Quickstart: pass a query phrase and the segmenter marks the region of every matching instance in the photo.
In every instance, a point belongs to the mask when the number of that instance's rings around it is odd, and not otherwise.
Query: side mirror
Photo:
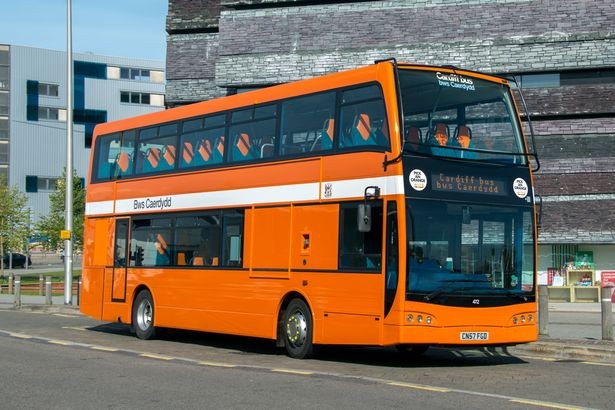
[[[371,209],[371,205],[363,203],[358,205],[357,220],[358,232],[370,232],[372,224]]]

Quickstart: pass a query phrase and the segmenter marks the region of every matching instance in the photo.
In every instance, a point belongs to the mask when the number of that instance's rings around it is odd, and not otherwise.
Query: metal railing
[[[9,272],[8,279],[6,286],[7,293],[14,295],[14,306],[19,309],[22,305],[22,298],[24,291],[31,293],[37,293],[39,297],[45,296],[44,305],[53,305],[53,294],[60,295],[64,295],[64,282],[52,282],[52,276],[46,276],[42,274],[25,274],[15,275]],[[73,283],[72,290],[72,294],[76,296],[76,302],[75,306],[79,306],[80,302],[81,284],[82,284],[80,275],[77,281]],[[35,280],[26,284],[22,281],[22,277],[34,277],[38,275],[39,279],[37,284]],[[5,293],[5,285],[1,285],[0,290],[0,294]]]

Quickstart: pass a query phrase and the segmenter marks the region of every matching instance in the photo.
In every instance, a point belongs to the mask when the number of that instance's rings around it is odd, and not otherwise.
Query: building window
[[[558,72],[515,74],[519,86],[524,89],[535,88],[553,88],[562,86],[575,85],[608,84],[615,84],[615,68],[600,68],[602,69],[573,70]],[[513,88],[516,85],[512,84]]]
[[[32,193],[41,192],[55,192],[57,188],[57,185],[59,178],[55,177],[43,177],[27,175],[26,178],[26,192]]]
[[[9,47],[7,46],[0,45],[0,65],[9,65]]]
[[[572,85],[595,84],[611,84],[615,83],[615,68],[600,68],[602,69],[588,70],[565,71],[560,73],[560,77],[561,85]]]
[[[119,67],[109,66],[107,68],[107,78],[110,79],[120,79],[120,69]]]
[[[163,83],[164,81],[164,73],[163,71],[155,70],[150,70],[150,81],[153,83]]]
[[[120,79],[156,83],[164,83],[164,72],[159,70],[154,70],[138,68],[122,67],[115,67],[111,66],[107,68],[107,75],[109,79]]]
[[[51,107],[38,107],[38,119],[45,120],[66,121],[66,116],[67,114],[66,109],[62,109]]]
[[[9,112],[9,94],[6,92],[0,92],[0,115],[7,116],[8,116]]]
[[[534,88],[554,88],[560,86],[560,77],[559,73],[548,73],[544,74],[530,74],[521,76],[521,88],[527,89]]]
[[[0,89],[7,90],[9,89],[9,67],[7,66],[0,66]]]
[[[120,91],[120,102],[125,103],[146,105],[159,106],[164,106],[164,96],[160,94],[153,94],[137,92],[125,91]]]
[[[0,119],[0,141],[9,139],[9,132],[8,119]]]
[[[59,86],[56,84],[39,83],[38,86],[38,95],[57,97],[59,94]]]
[[[5,164],[9,163],[9,146],[8,141],[1,141],[0,144],[0,164]]]

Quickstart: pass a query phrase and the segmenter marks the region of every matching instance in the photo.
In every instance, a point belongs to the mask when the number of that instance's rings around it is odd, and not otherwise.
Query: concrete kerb
[[[21,306],[15,306],[15,298],[13,294],[0,294],[0,310],[12,310],[31,311],[55,313],[61,312],[75,314],[80,314],[78,305],[64,305],[64,296],[52,296],[52,305],[45,304],[45,296],[34,296],[24,295],[21,299]],[[73,302],[77,301],[76,300],[75,296],[73,296]]]
[[[516,355],[536,355],[557,360],[564,360],[587,361],[615,363],[615,342],[611,341],[570,340],[545,338],[532,343],[514,346],[508,349],[509,353]]]

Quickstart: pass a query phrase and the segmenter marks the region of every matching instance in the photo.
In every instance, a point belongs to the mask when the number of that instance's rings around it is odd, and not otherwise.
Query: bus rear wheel
[[[147,340],[155,338],[154,315],[154,305],[151,293],[147,290],[142,290],[137,296],[133,305],[132,318],[132,325],[137,337],[140,339]]]
[[[289,304],[284,314],[283,329],[286,353],[293,358],[302,359],[311,357],[313,350],[312,338],[313,330],[313,322],[310,310],[305,302],[300,299],[293,299]]]

